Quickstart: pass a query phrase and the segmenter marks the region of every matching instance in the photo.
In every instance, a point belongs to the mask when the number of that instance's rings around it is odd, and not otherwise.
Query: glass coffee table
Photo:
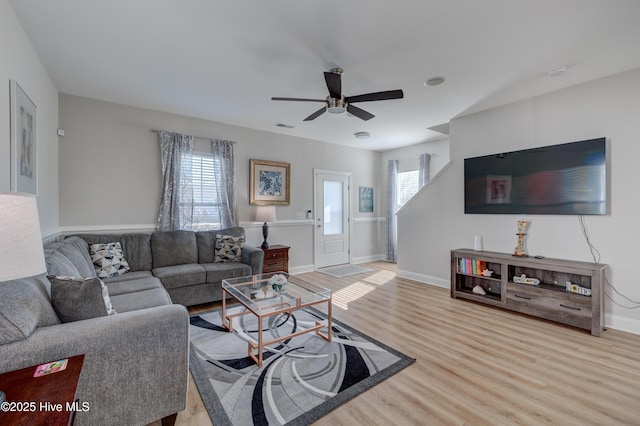
[[[233,318],[240,316],[251,314],[255,316],[258,322],[257,331],[258,336],[257,341],[248,340],[248,354],[261,368],[263,361],[263,347],[306,333],[315,331],[316,334],[331,342],[332,336],[332,295],[331,290],[300,281],[283,272],[279,272],[222,280],[222,324],[229,331],[233,331]],[[327,324],[316,320],[314,326],[289,334],[265,341],[263,339],[263,319],[283,313],[291,313],[296,310],[323,303],[327,303]],[[246,308],[244,311],[231,314],[227,314],[226,298],[230,296]],[[287,281],[281,291],[275,290],[269,281],[274,281],[276,275],[282,275]],[[320,332],[323,327],[328,328],[326,333]],[[257,350],[257,357],[253,352]]]

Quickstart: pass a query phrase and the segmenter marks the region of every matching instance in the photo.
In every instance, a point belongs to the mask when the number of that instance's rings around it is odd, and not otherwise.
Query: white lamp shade
[[[275,206],[258,206],[256,212],[255,220],[258,222],[276,222],[276,213]]]
[[[26,194],[10,193],[0,193],[0,282],[16,279],[29,277],[45,273],[46,269],[42,239],[38,214],[36,197]]]

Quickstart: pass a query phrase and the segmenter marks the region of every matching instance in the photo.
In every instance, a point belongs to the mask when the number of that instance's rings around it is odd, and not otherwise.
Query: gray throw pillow
[[[112,315],[116,313],[112,306],[106,285],[98,278],[77,278],[71,277],[49,276],[48,278],[51,284],[51,296],[52,304],[60,320],[64,323],[105,316]]]
[[[214,262],[241,262],[241,253],[243,245],[245,241],[245,236],[234,236],[217,234],[214,255]]]
[[[0,346],[25,339],[39,327],[44,327],[60,323],[59,319],[51,305],[48,288],[49,284],[44,274],[39,276],[15,280],[0,282]]]

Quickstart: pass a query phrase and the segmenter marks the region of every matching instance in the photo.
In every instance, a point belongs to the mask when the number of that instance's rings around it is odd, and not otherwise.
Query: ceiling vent
[[[549,70],[548,72],[548,76],[553,77],[558,77],[563,75],[567,72],[567,68],[566,66],[562,66]]]

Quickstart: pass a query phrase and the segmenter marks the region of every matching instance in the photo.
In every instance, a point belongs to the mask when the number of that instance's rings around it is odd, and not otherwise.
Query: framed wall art
[[[373,212],[374,203],[373,194],[373,187],[369,187],[359,186],[359,212]]]
[[[290,205],[290,163],[277,162],[262,160],[250,159],[250,204],[255,205]]]
[[[17,192],[31,193],[37,196],[38,192],[37,141],[36,112],[36,106],[15,80],[10,80],[11,147],[11,190]]]

